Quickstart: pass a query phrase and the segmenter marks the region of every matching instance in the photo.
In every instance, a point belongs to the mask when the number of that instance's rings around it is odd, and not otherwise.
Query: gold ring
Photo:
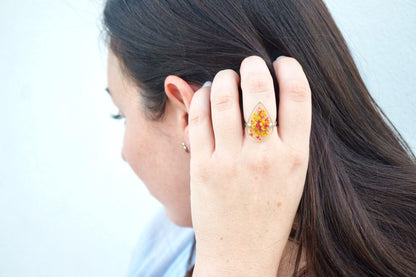
[[[244,126],[246,130],[248,136],[257,142],[264,142],[267,138],[271,136],[273,128],[278,125],[276,121],[272,122],[270,115],[263,104],[260,101],[255,107],[252,112],[249,118],[248,122],[244,122]]]

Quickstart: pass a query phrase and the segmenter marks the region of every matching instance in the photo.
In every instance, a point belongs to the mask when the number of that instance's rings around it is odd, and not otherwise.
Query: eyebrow
[[[107,93],[111,95],[111,93],[108,87],[106,87],[105,90]]]

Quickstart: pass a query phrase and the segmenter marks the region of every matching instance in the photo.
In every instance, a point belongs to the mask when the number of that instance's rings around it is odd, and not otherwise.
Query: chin
[[[192,224],[191,214],[190,213],[184,214],[185,213],[180,213],[177,211],[173,211],[165,207],[165,212],[167,216],[174,224],[179,226],[182,227],[193,227]]]

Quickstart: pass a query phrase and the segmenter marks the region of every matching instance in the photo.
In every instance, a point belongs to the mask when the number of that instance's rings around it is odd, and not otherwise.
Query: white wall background
[[[106,85],[106,50],[99,39],[101,0],[77,0],[0,0],[0,131],[0,277],[35,276],[125,276],[130,255],[140,231],[159,204],[150,196],[145,187],[121,159],[120,152],[122,140],[123,123],[111,120],[109,114],[117,111],[104,91]],[[347,40],[362,74],[373,96],[416,152],[416,76],[416,2],[409,0],[390,1],[386,0],[326,0],[328,5]]]

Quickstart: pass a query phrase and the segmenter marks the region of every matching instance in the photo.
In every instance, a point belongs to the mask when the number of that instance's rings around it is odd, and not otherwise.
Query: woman
[[[296,276],[416,276],[416,159],[410,148],[369,94],[361,78],[342,36],[322,0],[202,1],[108,0],[104,12],[104,20],[109,40],[109,90],[121,113],[116,118],[126,117],[123,157],[165,208],[166,214],[176,225],[194,227],[196,239],[196,256],[194,276],[287,276],[288,272]],[[262,127],[257,127],[259,115],[265,115]],[[206,80],[212,80],[212,86],[200,87]],[[288,56],[273,62],[280,55]]]

